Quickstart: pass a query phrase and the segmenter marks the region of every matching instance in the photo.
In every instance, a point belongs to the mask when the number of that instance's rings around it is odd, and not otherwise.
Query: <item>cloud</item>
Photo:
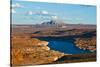
[[[35,14],[42,15],[48,15],[49,17],[49,12],[44,10],[42,11],[35,11],[37,12],[30,10],[26,13],[29,15]]]
[[[16,4],[12,4],[11,7],[14,8],[20,8],[24,7],[24,6],[18,3],[14,3]]]
[[[27,15],[32,15],[34,13],[31,11],[26,12],[29,14]]]
[[[58,16],[50,16],[54,19],[58,19]]]
[[[42,13],[40,14],[49,14],[49,12],[44,10],[40,12]]]
[[[13,13],[17,13],[16,12],[13,8],[11,12]]]
[[[16,13],[15,9],[17,8],[21,8],[25,6],[20,5],[22,4],[16,3],[14,4],[12,4],[11,7],[12,7],[11,10],[12,13]]]

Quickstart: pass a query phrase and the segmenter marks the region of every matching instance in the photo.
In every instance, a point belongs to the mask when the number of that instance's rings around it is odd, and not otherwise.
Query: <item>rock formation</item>
[[[63,54],[65,53],[61,53],[57,51],[51,50],[50,49],[47,45],[48,45],[48,42],[39,40],[35,38],[31,39],[32,38],[12,38],[12,48],[11,57],[12,55],[11,63],[13,66],[24,65],[29,65],[44,64],[50,63],[54,61],[55,61],[65,55]]]
[[[65,24],[63,21],[59,20],[50,20],[52,21],[44,22],[43,21],[42,25],[52,25],[50,26],[55,25],[65,25]]]
[[[94,51],[96,51],[96,37],[91,37],[93,38],[77,38],[75,42],[76,46],[80,48],[81,49],[85,50],[89,50],[93,52]]]

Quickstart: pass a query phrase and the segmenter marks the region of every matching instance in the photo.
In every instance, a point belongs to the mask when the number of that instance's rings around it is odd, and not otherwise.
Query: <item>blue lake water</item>
[[[75,46],[75,45],[72,39],[68,39],[58,38],[39,38],[40,40],[44,40],[49,42],[48,46],[49,46],[51,50],[54,50],[62,52],[66,54],[79,54],[92,53],[90,51],[86,50],[82,50]]]

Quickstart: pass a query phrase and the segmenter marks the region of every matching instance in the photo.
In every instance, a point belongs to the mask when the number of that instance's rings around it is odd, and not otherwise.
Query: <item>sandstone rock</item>
[[[39,39],[33,38],[19,38],[13,37],[12,40],[12,46],[47,46],[49,42],[45,41],[40,41]]]
[[[39,45],[47,46],[49,42],[43,41],[40,42],[36,44]]]
[[[57,51],[51,50],[50,49],[47,45],[48,45],[48,42],[46,41],[42,41],[38,39],[34,38],[33,39],[29,38],[12,38],[12,48],[11,57],[12,55],[11,63],[13,66],[26,65],[30,65],[30,64],[34,65],[38,64],[42,64],[53,63],[51,62],[55,61],[65,55],[63,54],[65,53],[61,53]]]
[[[91,37],[93,38],[77,38],[75,42],[76,46],[80,48],[81,49],[85,50],[89,50],[93,52],[94,51],[96,51],[96,37]]]
[[[19,48],[18,49],[14,49],[12,50],[12,65],[28,65],[28,64],[36,65],[36,64],[47,64],[47,63],[50,63],[57,60],[58,59],[65,55],[64,54],[57,51],[54,51],[54,50],[43,50],[43,49],[36,49],[34,48],[32,49],[32,51],[31,51],[28,49],[28,53],[27,50],[25,51],[22,49]],[[15,50],[16,50],[16,51]],[[15,52],[14,51],[15,51]]]

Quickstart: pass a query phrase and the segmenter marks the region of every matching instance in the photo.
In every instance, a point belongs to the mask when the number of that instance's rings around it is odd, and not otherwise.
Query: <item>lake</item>
[[[48,46],[49,46],[51,50],[54,50],[65,53],[66,54],[79,54],[92,53],[90,51],[86,50],[79,49],[79,48],[75,46],[73,39],[69,38],[52,38],[46,37],[42,37],[37,39],[48,41],[49,42]]]

